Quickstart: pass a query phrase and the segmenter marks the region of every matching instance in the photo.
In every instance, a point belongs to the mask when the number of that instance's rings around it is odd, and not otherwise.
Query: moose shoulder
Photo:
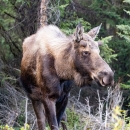
[[[32,101],[32,102],[37,119],[39,130],[45,130],[45,116],[47,119],[51,130],[58,130],[59,124],[62,117],[64,113],[67,103],[68,98],[68,94],[71,88],[72,80],[79,86],[87,85],[91,84],[92,80],[96,80],[103,86],[112,85],[114,81],[113,80],[113,73],[111,69],[107,63],[102,59],[100,55],[99,44],[98,42],[94,40],[98,32],[99,32],[100,26],[95,28],[91,30],[87,33],[84,33],[83,28],[79,23],[76,28],[76,29],[73,35],[69,37],[62,33],[58,27],[51,25],[45,26],[37,31],[37,33],[25,39],[23,43],[23,57],[21,63],[21,81],[25,90]],[[45,114],[43,113],[43,109],[45,110]]]

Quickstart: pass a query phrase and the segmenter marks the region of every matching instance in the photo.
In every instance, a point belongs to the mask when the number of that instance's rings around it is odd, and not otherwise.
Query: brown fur
[[[91,31],[88,34],[84,34],[82,27],[78,25],[75,32],[72,36],[68,37],[64,34],[55,26],[51,25],[47,26],[42,27],[44,28],[39,29],[37,33],[25,39],[23,43],[23,56],[21,64],[21,80],[24,87],[33,103],[34,108],[37,118],[38,122],[39,130],[45,130],[45,123],[41,116],[39,116],[39,113],[43,113],[36,106],[38,100],[38,106],[44,105],[46,116],[48,120],[51,130],[58,130],[58,125],[61,119],[68,101],[68,96],[71,86],[67,87],[69,84],[63,81],[68,80],[74,80],[77,85],[81,86],[91,84],[92,80],[95,79],[99,81],[103,86],[108,85],[113,83],[113,73],[110,68],[104,60],[100,57],[99,52],[98,42],[94,42],[93,36],[87,35],[92,34]],[[65,91],[68,89],[69,91]]]

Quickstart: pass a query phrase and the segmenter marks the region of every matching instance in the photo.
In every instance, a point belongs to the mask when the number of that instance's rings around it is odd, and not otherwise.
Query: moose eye
[[[83,56],[89,56],[90,54],[90,52],[88,51],[83,51]]]

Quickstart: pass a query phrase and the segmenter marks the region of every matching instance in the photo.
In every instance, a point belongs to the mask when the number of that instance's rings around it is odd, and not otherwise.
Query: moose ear
[[[95,39],[99,32],[102,24],[102,22],[99,26],[94,28],[90,30],[87,34],[90,36],[94,39]]]
[[[80,23],[79,23],[76,28],[74,35],[74,41],[79,42],[83,39],[84,28],[82,27]]]

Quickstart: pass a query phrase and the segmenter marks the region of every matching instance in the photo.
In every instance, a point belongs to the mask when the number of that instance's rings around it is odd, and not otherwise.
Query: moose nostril
[[[108,75],[108,72],[104,71],[103,74],[104,76]]]

